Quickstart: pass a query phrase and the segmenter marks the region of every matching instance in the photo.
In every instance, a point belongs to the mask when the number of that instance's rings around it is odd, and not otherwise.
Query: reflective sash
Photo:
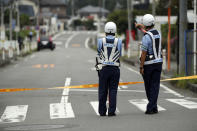
[[[120,52],[117,50],[116,52],[116,50],[118,43],[118,38],[116,38],[114,39],[114,43],[110,44],[112,43],[106,43],[106,38],[103,38],[102,41],[104,52],[101,50],[101,54],[100,57],[101,58],[99,62],[100,63],[102,63],[104,65],[119,66],[121,65],[119,64],[121,63],[117,62],[120,56]],[[110,56],[108,58],[108,52],[107,47],[111,47],[112,48]]]
[[[149,34],[151,38],[153,43],[152,42],[153,46],[153,51],[155,59],[147,61],[144,62],[144,65],[147,65],[157,63],[162,63],[163,61],[162,57],[161,56],[161,38],[159,40],[159,44],[158,55],[157,52],[155,43],[155,39],[152,33],[151,32],[147,32],[147,34]],[[160,33],[158,34],[161,36]]]

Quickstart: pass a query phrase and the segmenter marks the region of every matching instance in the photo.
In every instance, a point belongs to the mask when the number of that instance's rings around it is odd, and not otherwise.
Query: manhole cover
[[[5,128],[5,130],[9,130],[22,131],[37,130],[45,130],[49,129],[47,130],[51,129],[64,128],[72,128],[78,126],[76,125],[66,124],[68,125],[29,125],[19,126],[9,127]]]

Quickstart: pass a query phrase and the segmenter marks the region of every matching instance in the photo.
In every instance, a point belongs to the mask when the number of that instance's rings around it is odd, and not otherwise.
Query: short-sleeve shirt
[[[109,43],[114,43],[115,37],[116,36],[109,35],[107,36],[106,37],[106,42]],[[102,46],[102,38],[100,39],[98,39],[97,50],[98,48],[97,52],[98,50],[98,54],[99,56]],[[118,39],[117,48],[120,53],[120,57],[121,56],[122,44],[122,40],[120,39]],[[111,53],[112,48],[107,48],[108,50],[108,58]]]
[[[142,39],[142,43],[141,50],[144,51],[148,52],[148,54],[153,54],[153,50],[152,39],[147,33],[146,35],[144,35]],[[156,29],[152,29],[149,31],[154,30]],[[161,39],[161,38],[160,37],[160,39]]]

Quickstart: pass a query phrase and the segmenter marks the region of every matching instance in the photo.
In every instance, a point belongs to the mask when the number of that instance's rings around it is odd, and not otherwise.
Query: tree
[[[94,21],[91,19],[90,19],[86,21],[83,21],[83,25],[85,26],[87,30],[95,30],[96,28],[94,25]]]
[[[107,19],[108,21],[112,21],[115,22],[118,28],[117,29],[118,34],[126,34],[126,31],[128,27],[128,26],[127,11],[125,10],[116,10],[110,14],[109,15]]]
[[[20,17],[20,26],[23,27],[26,25],[30,25],[30,21],[29,16],[25,14],[21,14]]]

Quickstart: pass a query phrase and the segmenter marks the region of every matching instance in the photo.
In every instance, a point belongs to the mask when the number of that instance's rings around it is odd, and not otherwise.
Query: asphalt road
[[[197,96],[188,92],[178,90],[174,91],[168,86],[161,84],[160,94],[158,102],[159,108],[159,113],[155,115],[145,115],[144,113],[146,102],[146,97],[143,84],[139,84],[119,87],[117,109],[117,117],[100,117],[97,112],[98,100],[97,88],[83,89],[47,89],[53,87],[59,87],[71,85],[76,85],[98,83],[98,78],[97,73],[94,68],[96,52],[88,48],[86,41],[89,37],[95,37],[96,32],[64,32],[59,34],[54,38],[57,45],[55,51],[45,50],[40,51],[21,59],[6,67],[0,68],[0,88],[47,88],[44,90],[28,91],[20,92],[0,93],[0,131],[14,130],[15,131],[27,131],[25,130],[41,131],[45,130],[50,131],[118,131],[126,131],[130,130],[137,131],[197,131]],[[121,81],[142,81],[142,78],[138,72],[138,68],[127,65],[123,63],[121,67]]]

